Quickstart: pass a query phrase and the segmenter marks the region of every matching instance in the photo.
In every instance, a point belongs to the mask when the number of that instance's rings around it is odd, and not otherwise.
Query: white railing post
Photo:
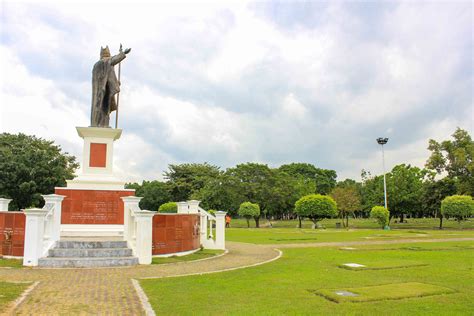
[[[189,211],[188,207],[188,203],[186,202],[177,202],[177,213],[180,214],[187,214]]]
[[[132,213],[131,213],[133,209],[139,209],[139,203],[142,198],[143,197],[130,196],[126,196],[128,197],[122,197],[121,199],[123,200],[124,204],[124,240],[127,241],[131,242],[131,240],[130,239],[134,236],[131,236],[133,228],[133,222],[131,222]]]
[[[43,209],[34,208],[23,210],[26,217],[25,236],[23,263],[24,266],[38,266],[38,260],[43,254],[44,231],[45,225],[45,218],[48,212],[47,208]]]
[[[189,208],[188,213],[191,214],[195,214],[199,213],[199,209],[198,211],[200,201],[196,200],[191,200],[187,202]]]
[[[45,205],[50,204],[53,206],[53,211],[50,226],[51,231],[49,232],[51,241],[55,242],[60,240],[61,222],[61,218],[62,202],[65,196],[53,194],[47,195],[42,195],[45,201]]]
[[[208,240],[207,229],[208,231],[207,226],[208,222],[206,214],[203,214],[203,212],[200,216],[200,231],[201,229],[200,236],[200,242],[206,249],[208,243],[207,240]]]
[[[226,212],[223,212],[219,211],[215,213],[216,221],[215,220],[216,228],[216,236],[215,245],[216,249],[220,249],[224,250],[225,248],[225,220]]]
[[[11,201],[11,199],[1,198],[0,199],[0,211],[8,211],[8,206]]]
[[[136,224],[136,255],[138,258],[139,264],[151,264],[152,260],[152,227],[153,217],[155,213],[150,211],[143,210],[139,210],[134,212]]]

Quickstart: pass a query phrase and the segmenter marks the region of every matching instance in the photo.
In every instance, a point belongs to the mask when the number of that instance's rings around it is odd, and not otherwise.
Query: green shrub
[[[175,202],[168,202],[161,205],[160,206],[158,210],[159,213],[177,213],[177,203]]]
[[[389,221],[390,212],[384,207],[382,206],[374,206],[371,211],[370,213],[370,217],[377,220],[377,221],[381,226],[383,228],[388,225]]]
[[[258,204],[249,202],[243,202],[240,206],[238,212],[239,215],[246,218],[248,227],[250,227],[249,222],[250,218],[252,218],[256,219],[256,224],[257,222],[257,218],[259,218],[260,214],[260,208]]]
[[[443,216],[447,218],[452,217],[459,221],[463,220],[473,215],[474,215],[474,201],[471,196],[461,195],[452,195],[454,196],[449,196],[442,200],[441,205],[441,212]]]
[[[208,213],[214,216],[215,216],[216,210],[212,209],[211,209],[207,211]]]
[[[310,194],[312,195],[307,195],[299,199],[295,204],[295,213],[301,218],[308,218],[313,221],[316,227],[318,221],[323,220],[321,219],[336,217],[338,213],[337,210],[337,205],[333,198],[329,196],[322,195],[318,194]]]

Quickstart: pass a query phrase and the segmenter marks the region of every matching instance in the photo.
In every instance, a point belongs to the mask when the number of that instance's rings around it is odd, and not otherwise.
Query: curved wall
[[[24,212],[5,212],[1,211],[0,214],[0,255],[7,256],[15,256],[22,257],[24,253],[25,224],[26,218]]]
[[[193,214],[157,214],[153,216],[152,241],[152,255],[158,255],[169,254],[194,250],[200,248],[199,223],[199,215]]]

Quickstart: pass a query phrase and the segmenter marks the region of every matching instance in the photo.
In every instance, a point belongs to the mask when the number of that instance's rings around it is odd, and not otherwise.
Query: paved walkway
[[[278,257],[279,252],[274,248],[341,246],[392,244],[399,243],[441,242],[446,241],[474,241],[474,238],[453,238],[451,239],[413,239],[370,241],[334,242],[297,244],[261,245],[227,242],[228,254],[212,259],[193,262],[184,262],[173,264],[117,268],[81,269],[0,269],[0,281],[40,281],[39,285],[35,288],[22,304],[13,312],[18,315],[59,315],[82,314],[109,315],[144,315],[140,301],[131,281],[132,278],[175,276],[185,274],[218,272],[222,270],[231,269],[262,263]]]
[[[260,263],[276,257],[280,253],[270,247],[248,244],[227,242],[228,254],[212,259],[193,262],[183,262],[175,264],[142,266],[115,268],[79,269],[0,269],[0,281],[40,281],[39,285],[35,288],[22,304],[15,310],[15,314],[22,315],[96,314],[103,315],[140,315],[144,313],[139,299],[131,281],[132,278],[173,276],[182,274],[201,273],[230,269]]]

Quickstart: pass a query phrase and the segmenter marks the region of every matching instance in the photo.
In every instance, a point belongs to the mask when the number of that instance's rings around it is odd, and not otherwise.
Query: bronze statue
[[[100,60],[94,65],[92,73],[92,96],[91,119],[91,127],[109,127],[110,112],[117,110],[117,103],[115,99],[115,95],[120,92],[120,82],[115,75],[114,66],[122,61],[131,50],[130,48],[126,49],[123,52],[121,45],[120,48],[119,55],[111,56],[108,46],[104,48],[101,47],[100,56]]]

